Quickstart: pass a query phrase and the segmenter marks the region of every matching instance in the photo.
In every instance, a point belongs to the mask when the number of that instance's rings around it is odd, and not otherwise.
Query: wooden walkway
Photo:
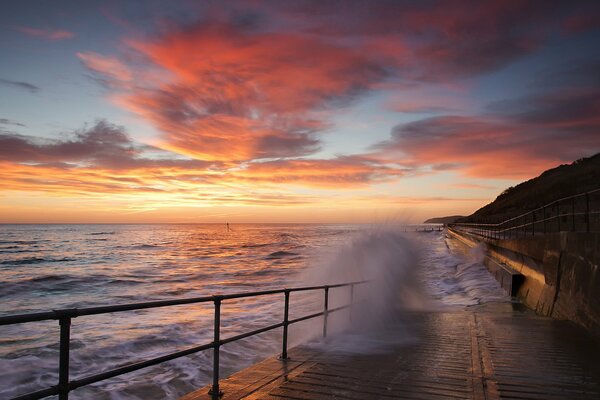
[[[344,354],[332,352],[319,352],[306,347],[299,347],[290,351],[290,359],[284,362],[273,357],[221,381],[222,399],[413,399],[417,400],[460,399],[490,400],[495,399],[531,399],[540,400],[569,399],[600,399],[600,341],[570,323],[537,316],[519,305],[497,304],[471,308],[467,311],[415,314],[411,328],[419,340],[409,344],[398,344],[379,354]],[[182,397],[182,400],[210,400],[206,387]]]

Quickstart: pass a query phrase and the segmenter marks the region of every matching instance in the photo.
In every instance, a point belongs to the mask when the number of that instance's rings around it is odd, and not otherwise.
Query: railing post
[[[561,221],[560,204],[560,200],[558,200],[557,203],[557,212],[558,228],[558,232],[562,231],[561,230]]]
[[[70,338],[71,316],[63,316],[59,318],[60,330],[60,337],[59,360],[59,381],[58,385],[59,393],[59,400],[68,400],[69,394],[69,369],[70,347]]]
[[[324,316],[323,314],[324,319],[323,332],[323,337],[327,337],[327,329],[328,309],[328,298],[329,288],[327,285],[324,289]]]
[[[284,296],[285,294],[284,312],[283,329],[282,350],[281,359],[288,359],[287,349],[288,337],[289,313],[289,308],[290,290],[285,288]]]
[[[354,296],[354,284],[351,284],[350,287],[350,302],[349,315],[349,319],[351,323],[352,321],[352,312],[353,306],[354,300],[353,302]]]
[[[535,236],[535,225],[536,221],[535,214],[536,210],[533,210],[532,213],[532,236]]]
[[[572,200],[572,227],[573,227],[572,231],[574,232],[576,231],[575,220],[575,197],[573,197]]]
[[[543,224],[544,234],[548,233],[547,232],[546,219],[546,207],[544,206],[542,210],[543,212]]]
[[[222,299],[220,296],[214,296],[214,330],[213,353],[213,381],[211,389],[209,391],[209,395],[211,395],[213,399],[218,399],[224,394],[220,391],[219,384],[219,361],[220,339],[220,311]]]
[[[586,226],[587,224],[586,230],[589,234],[590,230],[590,214],[589,197],[589,193],[586,192],[585,194],[586,200]]]

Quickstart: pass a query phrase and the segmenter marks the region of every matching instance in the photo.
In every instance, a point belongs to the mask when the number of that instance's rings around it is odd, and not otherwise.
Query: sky
[[[596,1],[349,1],[20,1],[5,0],[0,8],[0,223],[203,223],[282,222],[415,223],[434,216],[467,215],[493,200],[503,190],[555,166],[600,152],[600,3]]]

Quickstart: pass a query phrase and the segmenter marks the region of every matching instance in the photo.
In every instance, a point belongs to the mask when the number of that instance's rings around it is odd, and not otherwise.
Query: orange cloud
[[[427,171],[457,170],[471,176],[518,178],[530,176],[560,161],[577,158],[598,144],[592,132],[598,125],[591,110],[598,102],[585,95],[589,105],[575,102],[572,96],[535,99],[533,108],[514,107],[508,112],[486,110],[482,115],[457,115],[456,103],[436,90],[425,96],[395,96],[404,101],[390,106],[399,112],[454,113],[395,126],[389,140],[376,146],[374,153],[318,159],[314,155],[325,144],[322,138],[332,127],[332,114],[374,89],[422,87],[424,82],[458,86],[457,79],[494,71],[531,52],[549,37],[548,32],[559,25],[561,9],[542,2],[459,1],[426,3],[398,6],[389,2],[350,2],[345,8],[318,2],[286,3],[232,3],[227,7],[197,6],[204,10],[185,26],[168,23],[155,36],[125,40],[128,57],[109,57],[89,52],[78,53],[84,65],[112,89],[119,104],[154,125],[161,134],[159,146],[186,159],[160,161],[148,159],[140,149],[124,142],[112,149],[119,159],[94,153],[70,162],[91,162],[104,169],[138,169],[153,176],[152,185],[162,179],[187,190],[198,182],[209,185],[228,184],[245,191],[256,182],[264,186],[355,187],[397,179],[412,167]],[[585,116],[565,115],[576,109],[585,110]],[[569,135],[578,139],[566,145]]]
[[[163,134],[163,143],[166,148],[204,160],[245,161],[257,159],[307,156],[320,148],[319,134],[329,127],[326,111],[347,103],[386,76],[386,71],[359,48],[305,34],[286,32],[251,32],[227,23],[201,24],[148,41],[127,41],[128,46],[149,61],[143,68],[156,70],[161,78],[153,81],[137,78],[133,85],[123,84],[142,72],[129,69],[115,59],[90,53],[78,54],[86,66],[114,86],[123,89],[117,102],[153,123]]]
[[[217,197],[224,201],[239,199],[244,193],[252,192],[256,201],[265,202],[265,193],[274,201],[273,193],[286,193],[287,187],[299,185],[322,188],[353,188],[397,178],[404,172],[399,169],[390,167],[364,157],[339,157],[329,160],[301,159],[255,162],[237,164],[213,162],[182,158],[166,151],[133,142],[121,127],[101,121],[94,125],[77,131],[62,140],[42,140],[14,134],[0,133],[0,161],[3,165],[0,177],[3,190],[33,190],[74,195],[109,193],[121,194],[136,193],[141,195],[152,194],[159,196],[198,199],[201,190],[211,193],[210,201],[216,201]]]
[[[183,27],[170,24],[155,37],[125,40],[137,63],[127,65],[115,58],[89,53],[79,54],[86,66],[119,90],[118,103],[152,123],[162,134],[162,147],[197,159],[233,163],[280,158],[297,158],[312,155],[322,147],[321,136],[331,127],[330,116],[337,107],[350,103],[366,92],[394,83],[414,86],[427,82],[455,83],[456,78],[471,77],[497,69],[534,50],[549,37],[550,28],[557,25],[560,8],[548,6],[542,2],[491,1],[483,3],[464,0],[451,3],[439,2],[398,6],[390,2],[350,3],[344,7],[312,2],[286,3],[255,3],[233,2],[227,7],[197,6],[198,20]],[[395,105],[393,110],[404,112],[448,112],[448,98],[430,96]],[[440,166],[459,165],[454,161],[440,161]],[[149,69],[156,79],[148,79],[143,76]],[[528,29],[537,23],[541,29]]]
[[[245,168],[234,173],[236,179],[250,183],[270,183],[279,184],[302,185],[330,189],[336,189],[365,186],[369,184],[388,181],[396,179],[404,174],[403,170],[384,165],[374,160],[358,156],[354,156],[323,160],[305,159],[283,160],[251,163]]]

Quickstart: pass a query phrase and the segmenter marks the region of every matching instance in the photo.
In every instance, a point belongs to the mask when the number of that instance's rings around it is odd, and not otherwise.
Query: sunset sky
[[[600,2],[596,1],[19,1],[7,0],[0,4],[0,222],[232,222],[419,222],[434,215],[469,214],[493,199],[504,189],[556,165],[600,152]]]

